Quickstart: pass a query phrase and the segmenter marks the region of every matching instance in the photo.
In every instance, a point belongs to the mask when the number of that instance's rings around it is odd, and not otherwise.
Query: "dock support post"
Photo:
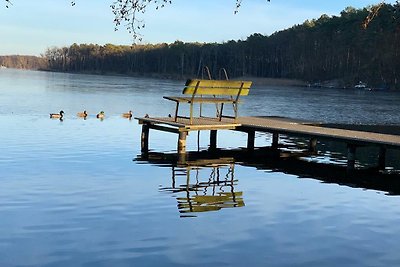
[[[149,141],[148,142],[149,136],[149,125],[145,123],[142,125],[141,142],[141,152],[144,153],[148,153],[149,147],[148,145]]]
[[[315,138],[311,138],[309,144],[309,152],[316,153],[317,151],[317,147],[316,149],[317,143],[317,139]]]
[[[188,133],[185,131],[181,131],[180,133],[179,131],[179,136],[177,149],[179,154],[185,154],[186,152],[186,138]]]
[[[386,148],[383,146],[380,147],[378,162],[378,169],[380,170],[384,170],[386,166]]]
[[[277,133],[273,133],[272,136],[272,147],[273,149],[277,149],[278,148],[279,138],[279,134]]]
[[[248,134],[247,147],[248,151],[253,151],[255,146],[255,131],[249,131]]]
[[[347,171],[353,171],[355,168],[355,160],[356,146],[351,144],[348,144],[347,147],[348,152],[347,155]]]
[[[178,161],[182,164],[184,164],[186,161],[186,138],[188,134],[188,132],[186,131],[180,131],[179,134],[178,142],[177,146],[178,154]]]
[[[215,151],[217,147],[217,130],[210,130],[210,150]]]

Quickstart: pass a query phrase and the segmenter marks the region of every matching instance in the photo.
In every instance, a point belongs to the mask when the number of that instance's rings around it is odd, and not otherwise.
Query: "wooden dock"
[[[385,169],[385,157],[387,148],[400,149],[400,135],[383,134],[371,132],[339,129],[337,128],[325,127],[316,123],[299,121],[286,118],[270,117],[239,117],[235,119],[224,118],[222,119],[202,117],[193,119],[192,124],[188,118],[179,118],[174,122],[174,118],[166,117],[167,118],[134,118],[142,125],[141,146],[142,152],[148,151],[149,137],[149,130],[152,129],[169,132],[178,133],[178,137],[177,152],[181,155],[186,155],[186,137],[190,131],[210,131],[210,149],[216,149],[217,141],[217,130],[232,130],[245,132],[248,134],[247,149],[251,151],[254,149],[255,137],[255,132],[267,132],[273,135],[271,147],[278,148],[280,134],[303,137],[309,139],[309,150],[316,151],[317,140],[332,140],[345,143],[348,149],[347,156],[347,165],[349,170],[354,169],[355,161],[356,148],[360,146],[376,146],[380,147],[380,151],[378,161],[378,168]]]

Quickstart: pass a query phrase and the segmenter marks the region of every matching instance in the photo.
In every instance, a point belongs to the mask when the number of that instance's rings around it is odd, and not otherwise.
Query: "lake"
[[[213,166],[176,166],[167,157],[176,150],[177,135],[154,131],[150,131],[150,150],[155,153],[152,159],[142,159],[140,155],[140,140],[141,128],[137,121],[122,118],[121,114],[132,109],[134,116],[165,116],[174,111],[174,104],[162,99],[162,95],[176,95],[181,93],[184,82],[141,78],[72,74],[0,69],[0,266],[253,266],[397,266],[400,262],[400,198],[383,190],[367,189],[361,186],[324,182],[306,171],[309,165],[301,165],[305,173],[299,173],[282,164],[277,167],[266,158],[263,166],[242,163],[229,156],[212,159]],[[240,108],[240,115],[280,116],[331,123],[400,125],[400,93],[392,92],[262,86],[255,86]],[[219,133],[218,146],[227,149],[245,147],[247,136],[243,133],[224,131]],[[332,162],[339,166],[345,164],[341,155],[331,150],[332,144],[321,144],[321,155],[309,160],[316,162]],[[188,150],[207,149],[208,139],[206,134],[189,134]],[[257,133],[256,146],[268,146],[272,140],[269,134]],[[392,151],[388,159],[388,171],[398,163],[398,155]],[[48,113],[65,112],[64,121],[50,119]],[[86,120],[77,117],[76,113],[86,109],[90,113]],[[102,110],[107,114],[104,120],[96,119],[95,114]],[[289,145],[300,141],[283,137],[282,142]],[[368,151],[362,157],[369,158]]]

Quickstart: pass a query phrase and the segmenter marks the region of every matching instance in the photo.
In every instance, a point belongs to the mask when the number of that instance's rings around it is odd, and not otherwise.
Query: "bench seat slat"
[[[251,87],[251,81],[230,80],[210,80],[192,79],[188,79],[185,85],[187,87],[195,87],[200,80],[200,82],[201,86],[205,87],[226,88],[240,88],[243,82],[243,88],[247,88],[247,89]]]
[[[252,83],[251,81],[247,81],[213,80],[209,80],[189,79],[186,83],[182,94],[193,94],[196,90],[196,95],[230,95],[235,96],[239,94],[242,95],[248,95]],[[195,89],[197,85],[197,90]]]
[[[237,96],[239,92],[240,88],[224,88],[218,87],[220,88],[211,87],[207,87],[199,86],[196,91],[196,95],[226,95]],[[195,87],[185,87],[183,91],[183,94],[188,94],[192,95],[195,91]],[[249,89],[242,89],[240,93],[241,96],[250,94],[249,93]]]
[[[170,100],[181,103],[181,102],[190,103],[233,103],[237,103],[241,101],[236,101],[235,99],[225,98],[203,97],[194,97],[196,98],[188,97],[175,97],[165,96],[162,98],[169,100]]]

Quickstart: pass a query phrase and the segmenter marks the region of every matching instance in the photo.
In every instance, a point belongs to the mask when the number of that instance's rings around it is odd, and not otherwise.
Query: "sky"
[[[149,6],[143,17],[146,25],[145,29],[141,31],[142,37],[142,43],[171,43],[177,40],[185,42],[222,42],[233,40],[245,39],[253,33],[260,33],[266,35],[303,23],[306,19],[319,18],[322,14],[339,15],[342,10],[348,6],[362,8],[372,4],[377,4],[381,0],[272,0],[268,2],[264,0],[243,0],[238,13],[234,15],[235,7],[235,0],[172,0],[172,4],[156,11],[154,6]],[[90,43],[103,45],[109,43],[123,45],[129,45],[133,43],[132,37],[122,26],[118,31],[114,31],[113,16],[110,6],[114,0],[76,0],[76,5],[71,7],[70,0],[11,0],[13,5],[6,9],[4,0],[0,0],[2,5],[0,9],[0,55],[43,55],[47,48],[69,46],[74,43]],[[391,3],[395,1],[385,1]]]

